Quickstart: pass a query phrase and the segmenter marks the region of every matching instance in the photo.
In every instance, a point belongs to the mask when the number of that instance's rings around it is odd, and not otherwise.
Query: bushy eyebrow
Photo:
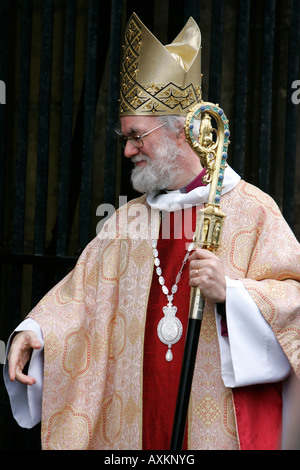
[[[140,135],[144,133],[144,132],[136,128],[130,128],[130,133],[127,135]]]
[[[118,136],[122,138],[122,137],[137,136],[141,135],[146,131],[142,131],[137,128],[133,127],[130,127],[129,131],[127,134],[123,134],[121,130],[121,127],[118,126],[115,130],[115,132]]]
[[[130,132],[125,135],[123,134],[120,127],[118,127],[115,132],[116,132],[117,135],[121,137],[127,137],[133,135],[139,136],[140,135],[144,132],[140,131],[136,128],[131,127],[129,131]]]

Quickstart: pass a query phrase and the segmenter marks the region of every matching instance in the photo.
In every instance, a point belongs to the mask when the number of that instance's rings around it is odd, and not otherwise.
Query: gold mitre
[[[201,35],[199,27],[193,18],[189,19],[180,33],[171,44],[163,46],[152,33],[148,30],[134,12],[127,25],[125,36],[121,74],[120,99],[120,116],[131,115],[187,115],[191,106],[201,101]]]

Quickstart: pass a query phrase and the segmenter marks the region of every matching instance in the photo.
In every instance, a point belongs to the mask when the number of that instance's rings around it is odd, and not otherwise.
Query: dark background
[[[128,162],[123,158],[114,131],[117,121],[121,42],[128,17],[134,11],[163,44],[173,41],[190,15],[198,22],[202,35],[203,100],[220,103],[230,121],[231,139],[229,163],[244,178],[270,194],[280,207],[299,240],[300,234],[300,105],[292,104],[292,83],[300,78],[300,0],[151,0],[145,1],[99,0],[0,0],[0,79],[6,83],[6,104],[0,104],[0,248],[1,270],[0,339],[6,343],[10,333],[45,293],[73,267],[79,253],[95,235],[100,218],[95,211],[103,202],[119,207],[119,195],[131,198],[135,195],[130,186]],[[8,398],[0,376],[0,448],[6,450],[39,449],[39,426],[31,431],[21,430],[12,419]]]

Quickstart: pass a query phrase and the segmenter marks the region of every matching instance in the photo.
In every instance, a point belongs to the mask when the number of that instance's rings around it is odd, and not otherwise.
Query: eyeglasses
[[[144,144],[143,140],[142,139],[146,136],[158,129],[166,125],[166,122],[155,128],[141,135],[136,135],[132,134],[127,136],[122,136],[121,139],[122,144],[125,149],[125,147],[128,141],[132,144],[137,148],[142,148]]]

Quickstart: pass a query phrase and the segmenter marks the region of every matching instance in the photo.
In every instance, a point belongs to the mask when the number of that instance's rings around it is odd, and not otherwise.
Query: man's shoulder
[[[268,194],[256,186],[244,180],[240,180],[237,186],[231,192],[231,198],[241,198],[247,200],[253,204],[254,206],[258,206],[265,209],[265,210],[270,211],[276,216],[281,215],[281,212],[277,204],[273,198]]]

